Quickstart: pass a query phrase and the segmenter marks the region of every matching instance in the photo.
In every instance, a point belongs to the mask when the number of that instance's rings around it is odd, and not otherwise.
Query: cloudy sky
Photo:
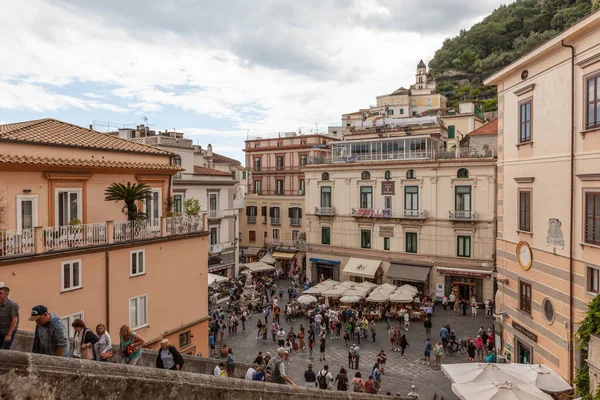
[[[325,130],[328,125],[340,125],[340,114],[373,104],[376,96],[413,83],[416,65],[421,58],[428,62],[445,37],[452,36],[480,20],[505,0],[237,0],[219,1],[197,0],[3,0],[0,12],[0,123],[52,117],[84,126],[94,123],[97,130],[106,130],[108,126],[132,126],[142,123],[145,115],[154,129],[177,129],[204,146],[211,142],[216,152],[242,160],[242,147],[248,131],[251,137],[301,130],[306,133]]]

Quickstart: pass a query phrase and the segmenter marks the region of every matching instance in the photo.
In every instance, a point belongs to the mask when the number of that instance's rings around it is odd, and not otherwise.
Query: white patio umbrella
[[[298,303],[305,305],[317,302],[318,300],[316,297],[308,294],[305,294],[297,298]]]
[[[397,303],[405,303],[412,302],[413,298],[413,295],[409,292],[402,290],[399,289],[389,296],[389,300],[392,302]]]
[[[316,285],[312,287],[311,287],[308,289],[303,291],[304,294],[313,295],[318,295],[323,291],[327,289],[323,287],[318,286],[320,285]]]
[[[359,285],[357,282],[349,281],[345,281],[339,284],[339,285],[347,287],[347,288],[352,287]]]
[[[458,364],[448,364],[442,365],[441,369],[452,383],[497,383],[501,382],[522,383],[533,383],[531,382],[527,382],[508,372],[501,369],[501,364],[469,363],[460,363]]]
[[[340,282],[330,279],[328,279],[318,284],[324,287],[330,288],[340,284]]]
[[[366,301],[368,302],[372,302],[376,303],[385,302],[389,300],[390,295],[385,293],[377,293],[373,292],[367,297]]]
[[[374,292],[381,293],[385,293],[390,294],[394,292],[398,287],[396,285],[388,284],[390,283],[386,283],[379,285],[375,290],[374,288]]]
[[[413,294],[413,296],[417,294],[418,293],[418,289],[414,286],[407,284],[405,284],[401,286],[397,289],[401,289],[409,292]]]
[[[352,295],[350,296],[344,296],[340,298],[340,302],[343,303],[355,303],[359,301],[360,301],[361,297]]]
[[[344,296],[357,296],[361,298],[366,296],[370,291],[370,289],[364,287],[358,286],[356,286],[349,289],[344,292]]]
[[[504,383],[452,383],[452,391],[462,400],[553,400],[550,396],[531,384],[519,384],[506,382]]]
[[[342,297],[344,294],[348,289],[349,288],[342,285],[338,285],[334,287],[326,290],[321,293],[322,296],[335,298]]]
[[[379,286],[378,285],[368,281],[363,281],[359,286],[367,288],[371,290],[372,290]]]
[[[525,382],[533,384],[544,392],[551,393],[564,393],[572,390],[572,388],[559,374],[542,364],[528,364],[512,363],[510,364],[497,364],[500,370],[518,377],[520,379]]]

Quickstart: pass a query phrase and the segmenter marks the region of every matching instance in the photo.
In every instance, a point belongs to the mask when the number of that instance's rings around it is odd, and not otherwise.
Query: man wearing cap
[[[68,356],[69,346],[69,342],[65,328],[59,317],[55,314],[49,313],[45,305],[37,305],[32,309],[29,321],[35,321],[37,325],[36,328],[32,353],[61,356]]]
[[[289,353],[281,346],[277,351],[277,356],[272,358],[266,368],[266,369],[271,371],[271,382],[274,383],[285,384],[286,382],[290,384],[297,390],[298,386],[286,375],[285,370],[285,360],[289,357]]]
[[[10,289],[7,287],[0,287],[0,335],[2,339],[1,349],[9,350],[12,344],[15,335],[18,329],[19,315],[19,308],[18,304],[10,299],[9,298]]]

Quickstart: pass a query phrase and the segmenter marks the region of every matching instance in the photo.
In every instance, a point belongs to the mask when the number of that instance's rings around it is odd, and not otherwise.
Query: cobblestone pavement
[[[377,334],[375,344],[370,338],[366,340],[362,339],[360,345],[361,353],[359,369],[363,379],[367,378],[374,363],[378,352],[383,348],[388,356],[382,383],[382,393],[390,392],[394,395],[398,392],[405,395],[410,391],[410,386],[415,384],[421,399],[432,400],[435,392],[445,400],[453,400],[458,398],[452,393],[450,382],[440,368],[432,365],[423,365],[422,360],[426,336],[422,322],[412,322],[409,330],[406,334],[409,345],[403,359],[398,352],[390,351],[389,339],[385,321],[379,321],[377,325]],[[225,333],[224,341],[233,348],[237,359],[241,362],[252,363],[258,351],[276,353],[277,345],[272,342],[269,329],[267,344],[255,339],[257,334],[256,322],[259,315],[254,314],[246,324],[246,332],[242,332],[241,327],[236,334]],[[493,318],[486,318],[481,310],[476,318],[470,317],[470,309],[467,316],[454,316],[452,311],[444,311],[440,305],[432,317],[432,344],[439,338],[439,329],[448,322],[458,338],[463,339],[469,336],[475,337],[480,326],[491,327],[493,323]],[[327,336],[326,349],[326,362],[335,379],[341,366],[348,367],[347,357],[348,351],[343,339],[330,340]],[[294,382],[300,386],[304,385],[303,374],[309,362],[307,350],[293,352],[290,359],[290,365],[286,365],[286,372]],[[292,325],[297,333],[301,323],[308,329],[308,318],[299,318],[287,324],[282,311],[281,323],[286,333]],[[456,354],[450,357],[443,355],[442,364],[467,362],[467,355]],[[316,344],[312,361],[315,372],[320,371],[325,363],[319,361],[318,345]],[[287,291],[280,302],[280,306],[287,304]],[[278,286],[287,288],[286,280],[278,282]],[[354,375],[356,370],[348,370],[350,380]]]

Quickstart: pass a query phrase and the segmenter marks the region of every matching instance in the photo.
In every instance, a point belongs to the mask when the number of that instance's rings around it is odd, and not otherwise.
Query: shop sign
[[[535,342],[537,342],[537,335],[530,331],[526,329],[526,328],[514,321],[512,323],[513,328]]]
[[[395,182],[393,181],[384,181],[386,182],[382,182],[381,186],[382,190],[382,195],[395,195]]]
[[[444,290],[445,284],[443,283],[437,283],[436,286],[436,291],[435,296],[440,299],[444,297]]]
[[[394,233],[394,227],[392,226],[380,226],[379,229],[380,236],[387,237],[393,237]]]

